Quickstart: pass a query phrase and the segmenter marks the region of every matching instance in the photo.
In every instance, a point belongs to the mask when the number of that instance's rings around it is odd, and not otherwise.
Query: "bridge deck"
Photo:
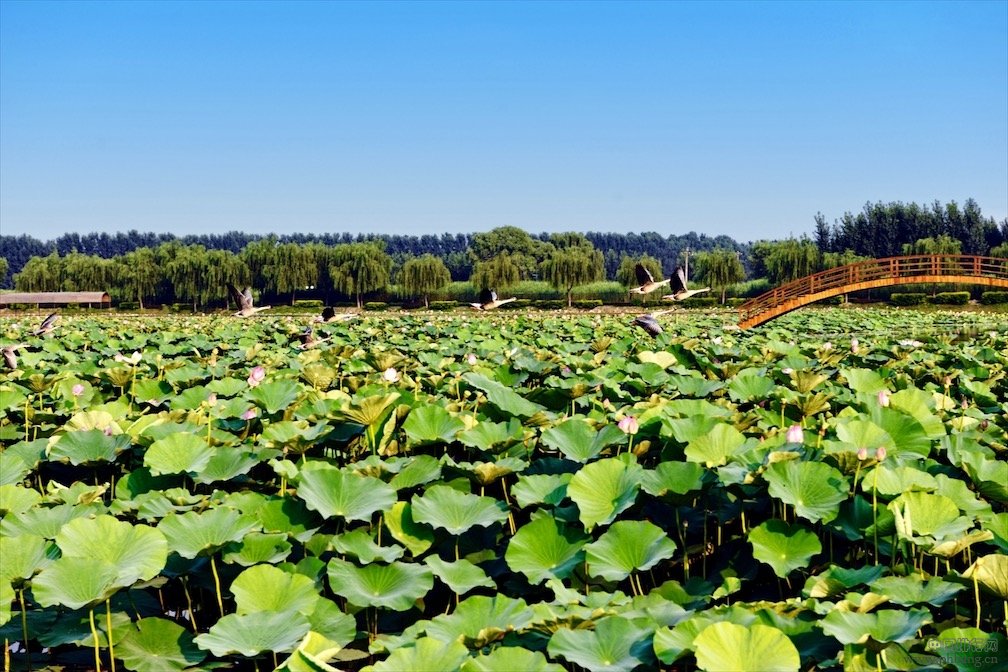
[[[926,283],[971,284],[1008,288],[1008,259],[968,255],[914,255],[869,260],[822,271],[780,286],[744,303],[740,308],[740,327],[745,328],[756,326],[802,306],[835,296],[861,290],[896,285]]]

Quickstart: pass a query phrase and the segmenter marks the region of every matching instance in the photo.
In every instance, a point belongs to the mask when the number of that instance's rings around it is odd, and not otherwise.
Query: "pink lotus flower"
[[[391,367],[384,371],[383,378],[386,382],[391,383],[395,382],[399,380],[399,374],[395,368]]]
[[[786,438],[787,443],[793,443],[800,444],[804,442],[804,436],[802,427],[797,424],[793,424],[787,429]]]
[[[257,417],[257,410],[254,408],[249,408],[242,416],[243,420],[249,421]]]
[[[886,457],[887,453],[885,446],[879,446],[876,450],[875,455],[875,459],[879,462],[883,461]]]
[[[880,390],[877,395],[878,402],[880,406],[884,407],[888,407],[890,404],[890,396],[887,390]]]
[[[73,386],[71,390],[73,396],[78,397],[82,395],[85,389],[83,385],[79,383]]]
[[[134,351],[129,357],[125,356],[118,352],[114,357],[115,361],[124,363],[128,363],[134,366],[139,363],[142,358],[142,356],[138,351]]]
[[[851,352],[856,354],[858,352],[859,348],[859,340],[855,338],[851,340]]]
[[[858,449],[857,454],[858,459],[862,461],[866,460],[868,457],[868,449],[863,446]]]
[[[475,354],[470,353],[467,357],[467,361],[470,366],[475,366],[478,360]]]
[[[247,381],[250,387],[254,388],[264,380],[266,374],[264,368],[261,366],[256,366],[251,371],[248,377]]]
[[[211,392],[208,396],[207,402],[210,407],[214,407],[217,404],[218,398],[216,393]]]
[[[635,416],[630,415],[622,418],[618,423],[618,428],[626,434],[634,435],[638,432],[639,428],[638,422]]]

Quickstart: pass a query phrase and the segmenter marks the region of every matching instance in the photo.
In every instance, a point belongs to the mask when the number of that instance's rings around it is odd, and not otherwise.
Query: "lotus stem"
[[[111,616],[110,597],[105,600],[106,606],[106,616],[107,636],[109,647],[110,664],[112,672],[115,672],[116,668],[114,654],[113,632]]]
[[[29,670],[32,668],[30,649],[28,645],[29,640],[28,633],[26,609],[24,597],[24,588],[22,587],[18,592],[19,603],[21,611],[21,616],[23,640],[25,651],[27,666]],[[5,670],[10,670],[9,657],[9,650],[5,647]]]
[[[516,532],[516,528],[512,511],[511,510],[511,504],[505,478],[501,478],[500,481],[505,501],[508,507],[508,516],[509,528],[512,536],[514,536]]]
[[[101,664],[97,630],[95,624],[93,607],[89,609],[89,622],[93,640],[94,648],[95,668],[97,672],[101,672]]]
[[[10,647],[9,641],[6,637],[4,643],[4,671],[9,672],[11,668],[11,664]],[[30,664],[29,667],[30,670]]]
[[[981,605],[979,587],[977,576],[977,572],[974,571],[972,576],[973,580],[976,611],[976,622],[975,627],[979,629],[981,628]]]
[[[220,583],[219,577],[215,561],[215,556],[211,553],[210,560],[215,587],[216,597],[221,617],[225,616],[224,615]]]
[[[878,535],[877,512],[877,477],[880,466],[876,465],[873,471],[873,490],[872,494],[873,504],[873,530],[874,552],[874,561],[877,566],[878,562]]]
[[[198,633],[198,627],[195,618],[191,597],[188,590],[187,579],[183,576],[182,581],[183,592],[185,596],[187,604],[187,608],[190,622],[193,628],[194,633]]]
[[[26,396],[25,405],[24,415],[25,429],[25,441],[28,442],[29,432],[29,417],[30,397]]]

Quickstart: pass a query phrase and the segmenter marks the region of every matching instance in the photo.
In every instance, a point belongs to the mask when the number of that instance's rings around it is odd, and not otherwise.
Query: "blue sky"
[[[818,210],[832,220],[869,202],[976,200],[987,217],[1008,218],[1008,2],[367,2],[49,2],[2,0],[0,4],[0,233],[51,238],[66,232],[116,231],[293,233],[298,232],[459,233],[513,225],[533,231],[620,231],[725,234],[742,241],[811,233]]]

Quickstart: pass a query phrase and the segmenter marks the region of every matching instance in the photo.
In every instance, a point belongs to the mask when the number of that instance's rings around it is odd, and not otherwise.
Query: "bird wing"
[[[335,310],[330,306],[328,306],[323,309],[322,313],[322,317],[324,321],[329,321],[335,317]]]
[[[633,324],[640,327],[652,336],[656,336],[663,331],[661,326],[651,314],[638,316],[633,322]]]
[[[239,309],[245,308],[244,303],[244,297],[232,283],[228,283],[227,288],[228,286],[229,295],[231,299]]]
[[[251,287],[246,287],[242,295],[244,300],[243,307],[252,308],[253,306],[253,298],[252,294]]]
[[[686,279],[684,270],[681,266],[676,269],[676,272],[673,278],[672,288],[674,293],[678,294],[680,292],[686,291]]]
[[[484,288],[481,292],[479,296],[480,304],[487,304],[492,302],[496,300],[496,294],[492,289]]]
[[[17,361],[15,353],[13,348],[6,347],[2,349],[3,357],[8,368],[12,370],[17,368]]]
[[[638,283],[642,286],[653,282],[653,276],[642,263],[637,263],[635,267],[635,273]]]
[[[43,321],[35,332],[37,334],[42,333],[46,331],[51,330],[59,318],[59,314],[55,312],[48,315]]]

